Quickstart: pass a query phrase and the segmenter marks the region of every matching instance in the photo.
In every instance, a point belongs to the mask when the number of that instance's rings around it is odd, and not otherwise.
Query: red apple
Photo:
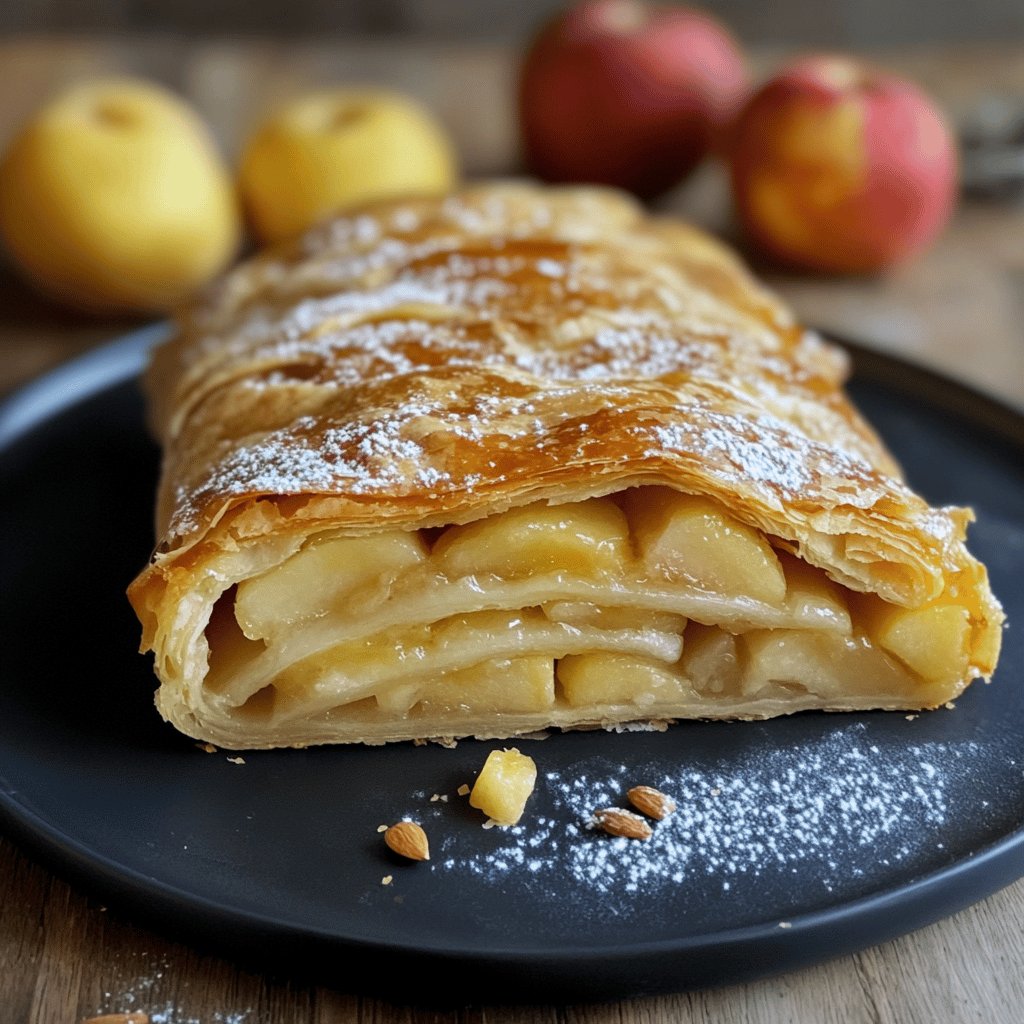
[[[936,106],[914,84],[848,57],[819,56],[804,59],[783,70],[750,100],[732,129],[730,162],[734,195],[739,215],[750,237],[768,253],[792,265],[823,271],[860,272],[876,270],[910,257],[928,246],[946,223],[956,202],[957,150],[949,128]]]
[[[526,55],[519,80],[519,114],[526,159],[531,170],[546,181],[593,182],[622,187],[648,199],[675,185],[707,155],[723,127],[731,120],[746,95],[748,82],[740,50],[726,29],[706,14],[685,8],[650,6],[637,0],[590,0],[572,8],[543,28]]]

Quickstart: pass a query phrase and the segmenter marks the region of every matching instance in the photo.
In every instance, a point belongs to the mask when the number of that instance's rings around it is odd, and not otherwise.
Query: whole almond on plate
[[[677,809],[676,800],[652,787],[644,786],[635,786],[628,791],[627,796],[631,804],[639,811],[646,816],[661,821]]]
[[[419,824],[411,821],[403,820],[389,827],[384,834],[385,843],[393,852],[407,859],[415,861],[422,861],[429,860],[429,843],[425,832]]]
[[[595,811],[593,815],[595,823],[607,833],[614,836],[645,840],[651,837],[653,833],[651,828],[645,820],[632,812],[618,808],[606,808]]]

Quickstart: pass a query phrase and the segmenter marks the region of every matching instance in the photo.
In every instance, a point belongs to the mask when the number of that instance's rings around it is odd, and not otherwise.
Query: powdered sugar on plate
[[[928,850],[941,859],[953,802],[960,797],[979,754],[978,744],[926,742],[880,751],[861,722],[793,747],[781,747],[733,760],[720,770],[693,767],[681,756],[678,768],[657,770],[588,758],[572,771],[542,772],[533,802],[519,826],[492,830],[493,845],[467,841],[463,823],[439,825],[430,831],[438,849],[431,870],[475,877],[486,884],[555,890],[571,899],[575,889],[609,898],[605,901],[579,900],[575,908],[625,909],[637,898],[664,896],[668,890],[685,893],[685,886],[718,887],[724,895],[738,887],[771,886],[773,878],[796,875],[826,901],[866,874],[916,860]],[[593,828],[592,811],[607,806],[627,807],[625,791],[638,783],[656,787],[678,801],[677,813],[654,825],[654,836],[645,841],[611,837]]]

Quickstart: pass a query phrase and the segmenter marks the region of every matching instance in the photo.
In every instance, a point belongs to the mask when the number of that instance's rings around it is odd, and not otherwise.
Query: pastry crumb
[[[381,824],[376,828],[377,833],[381,833],[386,832],[389,826],[386,824]]]
[[[382,876],[381,883],[382,886],[387,886],[392,884],[393,880],[393,876],[391,875]]]
[[[782,929],[790,929],[792,926],[791,922],[785,921],[779,921],[778,927]]]
[[[608,732],[613,732],[619,734],[637,732],[665,732],[674,721],[670,719],[659,720],[639,721],[616,723],[611,723],[601,726]]]
[[[920,716],[916,714],[909,714],[904,717],[908,721],[914,721]]]
[[[234,757],[227,757],[226,760],[233,764],[239,765],[243,765],[246,763],[244,758],[240,756],[236,756]]]
[[[945,703],[944,707],[948,710],[956,710],[956,704],[951,701]]]
[[[466,796],[470,793],[471,789],[469,785],[464,783],[458,787],[457,791],[457,795],[462,796]]]

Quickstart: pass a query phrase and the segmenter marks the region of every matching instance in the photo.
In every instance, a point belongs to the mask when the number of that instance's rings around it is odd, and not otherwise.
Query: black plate
[[[224,753],[205,753],[160,721],[152,706],[150,663],[135,653],[138,631],[123,590],[148,555],[157,453],[145,435],[135,378],[158,328],[96,351],[29,386],[0,412],[0,482],[4,516],[0,639],[0,817],[8,830],[50,863],[138,917],[233,958],[294,968],[345,989],[365,989],[369,963],[388,964],[388,993],[430,1001],[606,998],[732,982],[811,963],[886,939],[960,909],[1024,874],[1024,656],[1020,629],[1009,629],[996,681],[973,686],[953,710],[924,714],[803,715],[762,723],[683,723],[666,732],[576,733],[525,744],[540,766],[540,783],[520,828],[486,830],[455,789],[474,775],[493,743],[253,752],[237,765]],[[1024,426],[1019,416],[954,384],[887,358],[860,352],[854,397],[896,450],[914,484],[934,502],[973,503],[979,516],[971,537],[1014,624],[1024,620]],[[606,837],[581,828],[591,808],[620,800],[633,784],[658,785],[679,797],[680,809],[647,844]],[[401,865],[384,849],[376,827],[407,814],[422,820],[434,845],[430,863]]]

